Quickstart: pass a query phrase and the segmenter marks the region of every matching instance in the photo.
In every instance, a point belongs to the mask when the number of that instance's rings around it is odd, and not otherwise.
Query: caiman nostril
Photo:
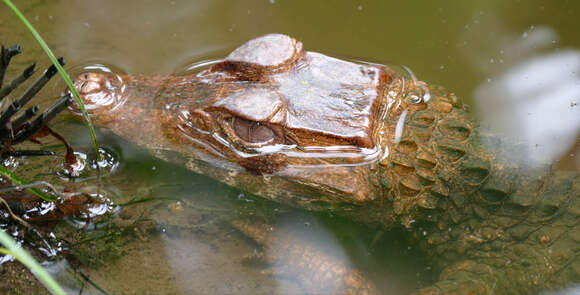
[[[74,82],[75,86],[80,94],[86,94],[99,92],[103,88],[107,86],[107,78],[105,75],[98,73],[86,73],[81,75]]]
[[[114,109],[121,104],[124,99],[123,95],[124,85],[123,81],[120,76],[110,73],[87,72],[78,75],[74,82],[75,87],[79,93],[85,105],[86,109],[92,112],[99,110],[109,110]],[[71,106],[74,112],[78,112],[78,108],[75,106]]]

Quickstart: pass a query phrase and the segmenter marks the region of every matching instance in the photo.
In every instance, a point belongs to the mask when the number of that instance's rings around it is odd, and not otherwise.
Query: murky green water
[[[179,72],[193,62],[222,57],[230,50],[256,36],[276,32],[288,34],[303,42],[306,49],[341,57],[408,66],[420,80],[448,87],[470,105],[485,126],[527,141],[537,147],[528,160],[554,163],[559,169],[580,170],[580,111],[580,3],[564,1],[454,1],[433,3],[410,1],[350,1],[330,2],[269,0],[236,2],[223,1],[15,1],[57,54],[67,59],[67,69],[78,72],[83,66],[102,63],[129,74],[165,74]],[[157,160],[120,139],[102,131],[100,137],[102,144],[119,155],[121,163],[104,181],[103,194],[116,204],[142,198],[171,198],[142,203],[120,210],[111,222],[103,221],[98,230],[84,230],[94,234],[108,233],[111,238],[76,247],[75,253],[83,262],[82,271],[98,286],[112,294],[271,293],[300,293],[300,288],[291,282],[263,275],[260,268],[243,266],[239,258],[255,249],[255,244],[224,224],[233,216],[274,212],[269,218],[292,230],[321,237],[321,244],[331,247],[367,273],[385,293],[404,293],[432,282],[434,277],[426,258],[409,244],[402,232],[381,233],[332,216],[320,216],[299,212],[281,214],[291,209],[250,198],[213,180]],[[0,42],[5,45],[20,43],[25,53],[14,60],[10,75],[37,59],[43,68],[48,62],[31,37],[4,6],[0,6]],[[68,114],[54,124],[80,150],[88,151],[89,139],[81,124],[72,124]],[[47,177],[62,187],[66,183],[53,175],[55,170],[30,163],[36,178]],[[42,97],[55,97],[64,85],[55,81],[46,88]],[[69,220],[58,225],[56,230],[67,233],[83,226]],[[80,288],[68,270],[58,276],[71,289]],[[77,183],[75,188],[94,192],[94,180]],[[85,287],[84,292],[99,294],[95,287]]]

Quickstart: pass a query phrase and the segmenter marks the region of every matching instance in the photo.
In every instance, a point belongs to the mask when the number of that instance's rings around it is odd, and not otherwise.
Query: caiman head
[[[108,73],[85,73],[78,76],[75,83],[95,123],[111,130],[122,137],[149,150],[158,157],[181,164],[196,172],[207,175],[227,184],[276,201],[309,209],[350,208],[369,202],[379,202],[387,211],[393,204],[392,181],[404,183],[398,190],[410,190],[416,196],[417,189],[413,179],[392,177],[405,174],[405,165],[392,165],[393,147],[416,156],[417,144],[407,142],[408,135],[403,129],[406,116],[426,108],[426,103],[430,98],[429,88],[423,83],[404,78],[385,66],[344,61],[313,52],[304,51],[301,43],[286,35],[272,34],[251,40],[235,50],[223,60],[196,74],[183,76],[133,76]]]

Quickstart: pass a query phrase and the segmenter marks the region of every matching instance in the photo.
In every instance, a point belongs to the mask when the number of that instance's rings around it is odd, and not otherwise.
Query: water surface
[[[181,72],[192,63],[219,58],[251,38],[274,32],[288,34],[303,42],[306,49],[340,57],[408,66],[420,80],[450,88],[469,105],[485,127],[524,140],[533,148],[524,160],[552,164],[562,170],[580,170],[579,144],[580,126],[580,3],[564,1],[472,1],[437,3],[398,1],[361,1],[327,2],[270,0],[245,2],[214,1],[15,1],[57,54],[65,57],[73,74],[88,65],[105,64],[119,71],[131,74],[167,74]],[[272,214],[268,218],[291,230],[319,237],[319,243],[338,253],[369,274],[384,292],[401,293],[429,284],[434,278],[427,259],[398,231],[383,233],[328,215],[313,215],[254,199],[215,181],[162,162],[102,130],[100,137],[103,145],[118,155],[120,163],[110,175],[105,175],[104,196],[116,205],[140,198],[165,198],[128,207],[97,227],[113,238],[88,244],[75,250],[80,257],[86,256],[82,270],[94,283],[110,293],[295,293],[301,291],[295,283],[262,274],[261,269],[242,265],[239,258],[257,248],[254,243],[225,225],[228,217],[247,214]],[[31,37],[4,6],[0,6],[0,42],[7,46],[19,42],[26,52],[14,60],[10,75],[37,59],[43,68],[48,62]],[[89,140],[85,129],[68,115],[53,124],[82,151],[88,151]],[[59,279],[73,290],[81,286],[71,275],[66,262]],[[53,81],[38,98],[56,97],[63,87],[63,82]],[[51,177],[55,183],[64,186],[51,168],[36,167],[34,178]],[[70,220],[58,225],[57,230],[65,233],[84,226]],[[88,179],[76,185],[87,191],[94,190],[94,181]],[[83,293],[99,293],[94,287],[85,287]]]

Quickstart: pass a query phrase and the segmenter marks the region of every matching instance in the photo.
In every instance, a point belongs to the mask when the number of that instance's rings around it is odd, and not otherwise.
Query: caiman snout
[[[102,87],[106,80],[105,74],[99,73],[83,73],[73,82],[78,92],[83,95],[97,92],[101,91]]]
[[[122,78],[118,75],[110,73],[88,72],[77,76],[73,83],[77,91],[78,91],[87,111],[92,114],[103,111],[110,111],[115,109],[122,105],[124,98],[123,94],[125,89],[125,86]],[[79,113],[78,107],[76,104],[71,107],[74,112]]]

